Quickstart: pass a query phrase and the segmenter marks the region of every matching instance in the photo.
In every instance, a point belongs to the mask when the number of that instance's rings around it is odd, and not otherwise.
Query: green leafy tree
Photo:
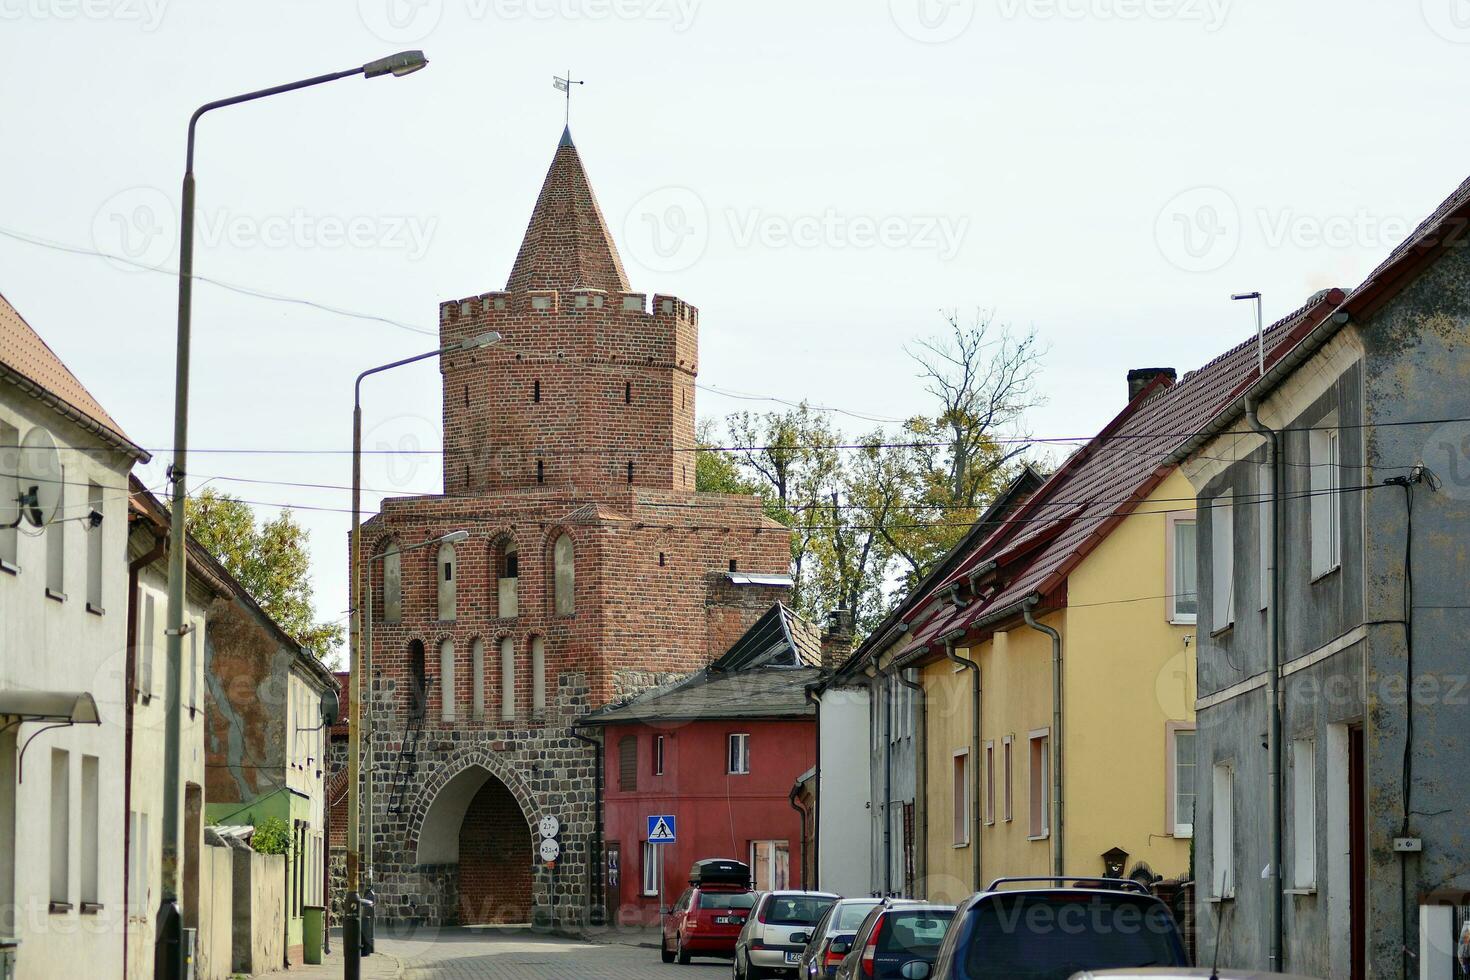
[[[271,816],[263,819],[256,825],[250,841],[252,847],[257,853],[276,855],[290,855],[292,848],[292,836],[290,828],[282,818]]]
[[[250,506],[240,500],[207,487],[186,502],[186,522],[190,535],[219,560],[264,610],[289,635],[320,659],[326,657],[343,639],[344,631],[341,624],[315,621],[308,549],[309,533],[297,523],[289,509],[282,510],[276,518],[259,525]]]

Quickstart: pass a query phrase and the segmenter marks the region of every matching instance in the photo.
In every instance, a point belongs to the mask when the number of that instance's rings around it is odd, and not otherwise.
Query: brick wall
[[[503,784],[492,778],[477,794],[466,813],[460,835],[459,920],[462,924],[525,923],[531,921],[532,859],[526,848],[526,824],[518,804]]]

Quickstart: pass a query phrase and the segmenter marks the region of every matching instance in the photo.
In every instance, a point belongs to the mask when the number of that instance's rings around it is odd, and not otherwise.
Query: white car
[[[735,980],[757,980],[779,976],[795,976],[800,959],[815,924],[840,896],[831,893],[783,890],[759,893],[736,943],[732,970]]]

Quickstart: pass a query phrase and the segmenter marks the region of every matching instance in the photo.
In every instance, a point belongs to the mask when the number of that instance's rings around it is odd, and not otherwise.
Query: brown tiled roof
[[[121,428],[4,296],[0,294],[0,369],[85,427],[92,429],[139,458],[146,460],[149,456],[128,438]]]
[[[628,281],[614,243],[568,130],[564,133],[540,193],[506,287],[507,291],[566,290],[580,287],[615,292],[629,291]]]
[[[1155,380],[1090,442],[1072,455],[1032,497],[932,590],[910,615],[911,637],[902,655],[907,659],[925,655],[943,637],[957,630],[972,630],[991,617],[1018,614],[1021,602],[1038,595],[1045,606],[1064,606],[1066,576],[1113,528],[1143,501],[1172,470],[1171,454],[1257,377],[1257,341],[1253,336],[1172,385],[1163,377]],[[1319,292],[1307,305],[1266,330],[1267,367],[1292,348],[1343,300],[1341,290]],[[943,604],[936,594],[950,584],[968,581],[970,574],[987,566],[996,561],[999,588],[989,599],[972,599],[960,607]]]

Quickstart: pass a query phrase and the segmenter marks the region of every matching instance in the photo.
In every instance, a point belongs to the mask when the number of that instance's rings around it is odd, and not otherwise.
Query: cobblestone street
[[[657,980],[661,978],[684,978],[688,980],[722,980],[730,974],[729,961],[697,959],[688,967],[662,963],[656,949],[616,942],[591,942],[519,932],[443,929],[412,937],[379,939],[379,954],[363,960],[363,977],[372,980]],[[287,972],[261,975],[289,980],[293,978],[341,977],[343,965],[334,945],[334,953],[323,966],[301,968]]]

